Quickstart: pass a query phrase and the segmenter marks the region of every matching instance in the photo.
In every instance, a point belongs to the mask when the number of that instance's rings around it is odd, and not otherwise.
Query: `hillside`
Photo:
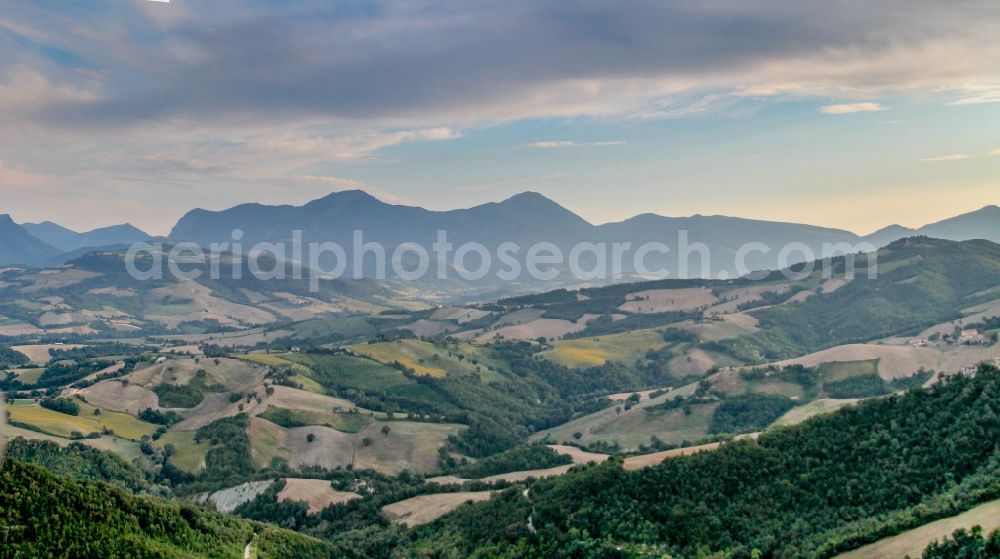
[[[311,558],[333,556],[330,547],[322,542],[290,532],[152,498],[133,496],[114,486],[91,482],[79,482],[55,476],[38,467],[8,459],[0,470],[0,524],[7,527],[0,557],[7,558],[58,556],[91,557],[241,558],[247,545],[261,558]]]
[[[656,467],[625,473],[615,461],[533,484],[527,497],[517,488],[485,503],[469,506],[422,532],[408,552],[498,557],[550,557],[571,555],[581,557],[644,557],[653,553],[686,556],[715,551],[734,557],[826,557],[969,508],[1000,496],[1000,458],[993,443],[1000,435],[1000,421],[994,411],[1000,404],[1000,370],[983,366],[974,378],[954,377],[943,384],[897,397],[874,401],[764,435],[757,440],[725,444],[718,451],[669,460]]]
[[[195,281],[178,281],[168,274],[162,279],[139,280],[129,275],[124,264],[124,251],[90,252],[65,266],[38,270],[0,270],[0,336],[52,334],[57,335],[117,335],[222,332],[272,324],[302,321],[320,316],[343,314],[375,314],[397,305],[397,294],[373,281],[348,279],[320,280],[314,292],[308,279],[294,279],[263,281],[252,276],[246,259],[236,265],[244,280],[224,274],[218,279],[211,279],[207,263],[200,266],[201,277]]]
[[[786,358],[829,347],[897,335],[914,334],[927,327],[960,318],[962,309],[1000,298],[1000,245],[984,241],[956,242],[918,237],[894,242],[878,253],[877,278],[868,278],[866,264],[859,264],[858,277],[835,291],[810,297],[797,304],[771,307],[754,314],[762,331],[735,341],[721,342],[725,351],[750,362]]]

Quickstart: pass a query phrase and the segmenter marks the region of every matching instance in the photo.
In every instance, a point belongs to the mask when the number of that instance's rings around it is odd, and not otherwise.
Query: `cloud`
[[[967,85],[958,90],[962,97],[947,104],[955,106],[961,106],[1000,102],[1000,85],[992,84],[982,84],[980,85]]]
[[[960,153],[947,155],[932,157],[921,159],[921,161],[926,162],[945,162],[966,160],[972,158],[970,154]]]
[[[560,140],[561,141],[540,141],[528,144],[526,146],[541,149],[549,149],[575,147],[608,146],[618,146],[628,144],[623,140],[588,142],[580,142]]]
[[[758,95],[822,95],[908,89],[919,86],[954,87],[998,72],[991,62],[1000,56],[1000,5],[990,0],[943,4],[934,0],[888,0],[879,6],[884,17],[871,18],[868,7],[849,0],[832,0],[819,9],[794,0],[723,0],[707,3],[685,1],[568,4],[559,0],[514,0],[500,4],[475,0],[458,5],[444,0],[383,4],[363,10],[324,1],[257,3],[228,0],[216,3],[130,3],[107,10],[99,3],[60,10],[60,4],[18,3],[5,13],[2,29],[21,40],[0,43],[13,61],[39,60],[38,49],[20,46],[26,40],[67,55],[43,61],[48,71],[61,74],[67,65],[86,68],[107,76],[98,98],[49,103],[48,122],[70,126],[148,123],[150,119],[227,120],[356,119],[409,122],[415,126],[435,122],[465,123],[549,116],[655,114],[665,97],[717,91]]]
[[[873,112],[886,110],[885,106],[872,102],[860,102],[860,103],[828,105],[821,108],[821,112],[825,114],[836,115],[849,114],[863,112]]]
[[[988,152],[988,155],[993,156],[1000,156],[1000,148],[996,149],[995,149]]]
[[[680,0],[570,3],[560,0],[374,2],[365,3],[301,0],[294,2],[173,0],[169,2],[5,2],[0,25],[0,148],[8,169],[43,170],[45,180],[91,201],[86,219],[119,220],[120,211],[105,208],[117,200],[142,198],[150,209],[142,217],[165,229],[198,187],[198,205],[217,208],[239,201],[285,202],[332,185],[295,177],[353,175],[359,165],[397,161],[384,155],[398,146],[455,139],[464,131],[524,119],[657,119],[744,111],[747,105],[789,99],[889,99],[906,94],[961,105],[1000,99],[1000,41],[1000,4],[993,0],[884,0],[873,18],[871,6],[851,0],[831,0],[819,6],[799,0]],[[619,143],[563,140],[559,129],[540,133],[535,149],[566,149]],[[39,196],[21,203],[41,214],[55,210]],[[75,217],[82,202],[63,195],[62,212]],[[364,178],[393,175],[382,168]]]
[[[339,135],[298,135],[267,137],[255,142],[254,149],[263,154],[292,156],[318,160],[356,160],[371,159],[378,150],[408,142],[453,140],[462,136],[458,130],[446,127],[437,127],[425,129],[394,131],[371,131],[359,133]]]

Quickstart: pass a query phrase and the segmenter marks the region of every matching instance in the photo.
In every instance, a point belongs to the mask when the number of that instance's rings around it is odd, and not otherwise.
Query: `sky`
[[[799,0],[489,1],[170,0],[0,0],[0,210],[20,222],[52,220],[80,231],[128,221],[153,234],[164,234],[191,208],[221,209],[245,202],[301,204],[337,190],[364,189],[384,201],[444,210],[497,201],[526,190],[540,192],[597,224],[648,212],[676,216],[700,213],[810,223],[867,233],[891,223],[917,226],[1000,202],[1000,2],[911,0],[803,2]]]

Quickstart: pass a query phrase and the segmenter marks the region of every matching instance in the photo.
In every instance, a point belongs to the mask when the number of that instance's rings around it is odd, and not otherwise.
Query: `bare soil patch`
[[[361,498],[359,494],[352,492],[337,491],[333,489],[330,481],[318,479],[307,479],[287,478],[285,487],[277,495],[279,502],[290,501],[299,501],[307,503],[309,514],[316,514],[331,505],[347,502],[351,500]]]
[[[382,508],[383,513],[391,519],[411,527],[429,523],[453,511],[465,503],[484,501],[490,498],[492,492],[486,491],[480,492],[464,492],[423,495],[388,505]]]

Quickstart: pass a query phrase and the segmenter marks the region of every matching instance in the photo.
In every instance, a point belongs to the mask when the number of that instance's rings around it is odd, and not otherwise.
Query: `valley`
[[[987,244],[905,240],[880,251],[878,280],[860,276],[832,287],[816,274],[798,279],[657,281],[514,297],[478,305],[381,308],[392,300],[386,287],[364,286],[370,305],[349,311],[328,306],[362,286],[331,286],[299,321],[276,310],[286,296],[258,288],[239,304],[200,284],[116,290],[107,286],[113,275],[64,269],[55,274],[10,275],[9,304],[29,309],[25,293],[50,305],[89,305],[93,296],[110,316],[122,317],[107,298],[160,301],[153,307],[129,306],[138,332],[101,327],[91,334],[22,335],[2,346],[11,437],[69,451],[76,446],[115,454],[186,502],[253,519],[301,518],[299,529],[318,536],[315,520],[333,515],[354,530],[371,521],[416,529],[465,510],[465,502],[494,502],[511,487],[531,488],[547,479],[578,476],[608,462],[632,473],[742,445],[832,414],[974,370],[982,363],[1000,364],[995,286],[1000,284],[1000,246]],[[924,288],[934,304],[873,324],[865,315],[872,306],[892,307],[915,292]],[[842,329],[823,340],[806,335],[817,312]],[[974,275],[941,275],[935,262],[953,264],[958,257],[979,271]],[[44,332],[41,315],[23,315]],[[974,328],[975,344],[957,334]],[[553,331],[555,322],[579,326]],[[858,338],[862,320],[870,338]],[[348,519],[363,509],[363,522]]]

